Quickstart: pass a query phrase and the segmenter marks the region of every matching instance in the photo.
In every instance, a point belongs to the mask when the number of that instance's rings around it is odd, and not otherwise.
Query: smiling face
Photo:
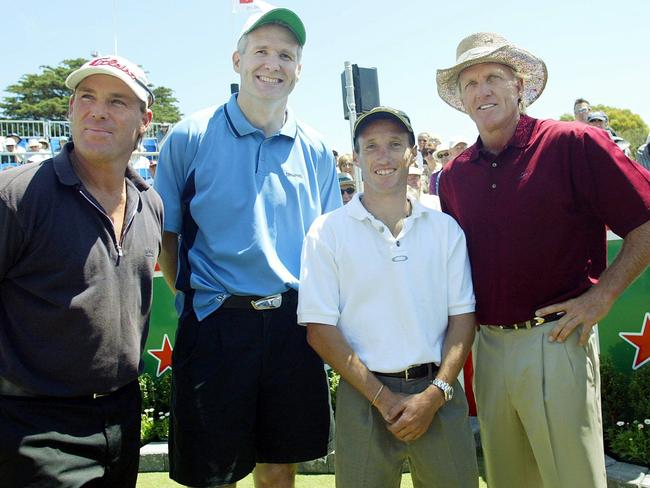
[[[76,153],[84,159],[98,163],[109,162],[126,163],[135,147],[138,140],[144,133],[152,118],[151,110],[141,110],[142,103],[124,82],[113,76],[98,74],[89,76],[80,82],[70,100],[69,107],[69,116]]]
[[[408,170],[409,165],[415,160],[416,148],[409,144],[409,135],[405,127],[396,121],[389,119],[379,119],[368,122],[357,137],[357,149],[354,154],[355,160],[362,172],[365,193],[370,195],[404,193],[406,190]]]
[[[461,97],[465,110],[476,124],[482,138],[491,135],[502,135],[508,139],[513,133],[519,119],[519,100],[523,91],[523,82],[517,78],[509,67],[496,63],[482,63],[466,68],[460,73],[458,81]]]
[[[263,102],[268,101],[281,101],[285,103],[299,78],[301,66],[299,62],[299,45],[291,31],[284,27],[276,24],[264,25],[249,33],[243,45],[243,52],[236,51],[233,55],[233,66],[235,71],[240,74],[240,96]]]

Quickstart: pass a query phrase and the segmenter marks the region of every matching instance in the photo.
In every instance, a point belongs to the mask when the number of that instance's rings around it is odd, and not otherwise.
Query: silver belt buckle
[[[256,310],[269,310],[276,309],[280,307],[282,303],[282,294],[276,294],[270,296],[264,297],[257,300],[252,300],[251,303],[252,307]]]

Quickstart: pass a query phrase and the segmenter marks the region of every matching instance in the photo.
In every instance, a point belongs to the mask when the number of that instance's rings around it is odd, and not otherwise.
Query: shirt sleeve
[[[576,186],[579,197],[590,213],[600,219],[621,237],[650,219],[650,172],[637,163],[628,158],[603,130],[587,127],[583,134],[582,148],[584,155],[580,162],[574,162],[572,169],[574,173],[573,181]]]
[[[188,136],[185,124],[181,123],[175,127],[166,139],[161,149],[154,181],[154,187],[162,199],[164,210],[164,231],[180,234],[182,223],[182,196],[187,177],[186,169],[190,164],[192,155],[188,155]]]
[[[448,303],[448,315],[451,316],[475,312],[475,299],[470,265],[464,233],[455,221],[450,219],[448,238],[448,262],[447,267],[448,271],[447,275]]]
[[[336,166],[332,151],[325,145],[325,153],[319,166],[318,173],[319,188],[321,197],[321,212],[326,213],[342,206],[342,199],[336,171]]]
[[[4,280],[21,253],[24,239],[24,233],[13,210],[7,204],[4,200],[0,198],[0,283]]]
[[[328,242],[326,238],[327,233],[323,226],[323,218],[321,217],[314,222],[303,242],[301,258],[301,266],[298,309],[298,324],[303,325],[310,323],[317,323],[331,325],[337,325],[340,314],[339,305],[339,279],[333,244]]]

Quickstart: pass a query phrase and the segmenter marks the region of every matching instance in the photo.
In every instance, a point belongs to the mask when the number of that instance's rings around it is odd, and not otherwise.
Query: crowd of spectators
[[[14,132],[5,135],[0,133],[0,171],[28,163],[37,163],[55,156],[70,139],[65,136],[48,138],[38,135],[22,136]],[[131,164],[146,181],[152,183],[160,144],[170,129],[170,124],[161,124],[155,136],[143,138],[131,160]]]
[[[441,172],[445,165],[465,150],[470,142],[464,137],[452,137],[447,143],[440,135],[423,131],[418,134],[417,139],[418,152],[415,164],[420,170],[412,173],[411,182],[419,174],[420,181],[419,188],[420,200],[426,205],[435,207],[439,204],[437,199],[429,196],[437,197]],[[57,154],[67,141],[68,137],[58,137],[46,138],[38,135],[22,136],[16,133],[0,134],[0,170],[27,163],[42,161]],[[172,125],[161,123],[154,137],[145,138],[132,158],[132,164],[145,180],[152,182],[153,176],[157,162],[157,152]],[[612,139],[626,155],[631,156],[631,144],[618,135],[610,125],[608,115],[602,111],[592,111],[590,103],[581,97],[574,101],[574,120],[598,127],[608,132]],[[337,163],[337,172],[349,175],[351,179],[340,180],[342,195],[344,185],[348,201],[356,190],[353,155],[349,153],[340,153],[334,150],[334,156]],[[650,134],[646,142],[637,149],[636,160],[645,168],[650,169]]]

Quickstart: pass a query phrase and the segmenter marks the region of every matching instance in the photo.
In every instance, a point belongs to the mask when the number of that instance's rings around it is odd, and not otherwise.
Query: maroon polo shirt
[[[483,150],[481,139],[446,166],[440,180],[441,209],[456,219],[465,232],[471,262],[479,322],[483,324],[508,324],[531,319],[536,309],[580,295],[592,285],[591,276],[598,276],[605,261],[605,224],[621,237],[650,219],[650,173],[632,160],[628,159],[603,130],[579,123],[539,120],[522,115],[514,135],[501,153],[495,156]]]

